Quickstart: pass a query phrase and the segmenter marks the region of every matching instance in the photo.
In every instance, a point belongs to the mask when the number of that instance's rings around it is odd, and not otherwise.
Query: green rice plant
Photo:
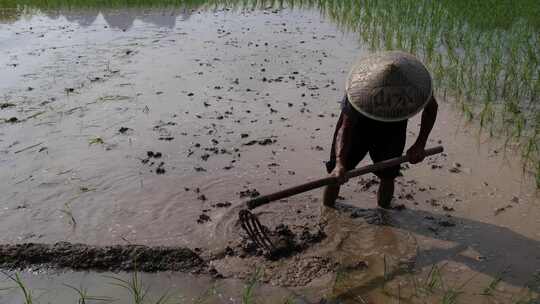
[[[470,278],[466,280],[460,285],[459,286],[445,287],[441,276],[441,284],[444,290],[445,290],[442,298],[441,301],[442,304],[453,304],[457,303],[458,298],[463,292],[464,287],[471,281],[476,277],[476,274],[470,277]]]
[[[130,294],[134,304],[144,304],[148,303],[147,299],[149,288],[148,286],[144,286],[142,279],[139,275],[137,271],[133,271],[129,280],[128,280],[113,276],[104,276],[113,280],[110,284],[121,288],[127,290]],[[151,303],[156,304],[164,304],[168,302],[171,296],[167,293],[165,293],[156,300]]]
[[[383,256],[383,276],[384,282],[387,282],[391,280],[391,276],[390,267],[388,264],[387,258],[385,254]]]
[[[457,300],[459,296],[462,292],[458,290],[453,289],[449,289],[445,291],[441,300],[441,304],[453,304],[457,303]]]
[[[394,41],[393,34],[393,30],[392,28],[388,28],[386,23],[383,23],[383,27],[382,30],[384,37],[384,44],[385,50],[389,50],[387,51],[393,50],[393,39]]]
[[[540,188],[540,161],[538,161],[537,164],[536,173],[535,177],[536,183],[537,188]]]
[[[457,303],[459,297],[463,292],[464,287],[473,279],[474,279],[475,275],[471,276],[469,279],[464,281],[461,285],[457,286],[446,287],[443,279],[442,270],[445,265],[439,266],[436,264],[434,264],[424,279],[418,280],[415,275],[412,275],[412,280],[415,292],[415,297],[418,297],[422,295],[428,295],[435,294],[442,292],[440,300],[440,304],[453,304]]]
[[[525,285],[525,286],[528,290],[530,293],[530,290],[535,290],[539,288],[540,288],[540,271],[535,271],[532,275],[531,277]]]
[[[72,228],[72,229],[76,229],[77,223],[77,222],[73,214],[71,204],[70,204],[73,199],[65,203],[63,208],[58,210],[60,212],[68,216],[69,222]]]
[[[217,293],[217,288],[216,284],[212,284],[207,290],[200,295],[194,300],[193,304],[202,304],[206,302],[210,299]]]
[[[98,144],[104,144],[104,140],[100,137],[93,137],[91,138],[90,138],[88,142],[89,142],[89,145]]]
[[[522,156],[524,160],[524,168],[522,169],[526,170],[527,166],[528,163],[537,161],[540,167],[540,162],[538,162],[538,159],[535,159],[535,156],[538,157],[539,148],[538,147],[538,142],[535,133],[535,136],[528,138],[523,149]]]
[[[21,278],[17,272],[14,276],[8,273],[4,272],[2,272],[9,280],[16,284],[16,286],[15,287],[7,288],[5,289],[10,289],[17,288],[21,291],[23,296],[24,304],[32,304],[34,303],[33,298],[32,291],[26,286],[24,282]]]
[[[538,303],[538,296],[534,296],[530,290],[527,293],[527,295],[521,297],[513,302],[513,304],[534,304]]]
[[[373,51],[379,49],[380,41],[379,37],[381,37],[378,34],[377,29],[374,25],[372,28],[371,34],[373,38],[374,39],[370,39],[370,50]]]
[[[289,297],[285,299],[283,303],[284,304],[294,304],[295,302],[294,300]]]
[[[496,275],[490,282],[484,289],[482,293],[481,293],[482,295],[491,296],[500,282],[501,282],[502,278],[500,275]]]
[[[403,34],[399,27],[398,28],[396,32],[396,44],[395,49],[402,50],[404,49],[404,39]]]
[[[422,291],[428,293],[433,293],[435,289],[442,287],[442,278],[441,271],[438,265],[434,264],[431,268],[426,277],[422,283],[423,283],[420,289]]]
[[[77,304],[87,304],[87,301],[98,302],[111,302],[115,301],[115,299],[108,297],[104,297],[90,296],[85,288],[81,287],[78,288],[68,284],[62,284],[65,286],[75,291],[78,295],[78,297]]]
[[[426,44],[424,50],[427,56],[427,60],[428,64],[431,63],[435,49],[436,45],[435,47],[437,37],[437,33],[434,31],[430,31],[429,34],[430,34],[427,38]]]
[[[486,101],[482,110],[480,113],[480,126],[481,130],[487,126],[491,126],[490,122],[493,122],[495,113],[493,109],[493,105],[488,101]]]
[[[94,191],[98,190],[95,188],[88,187],[84,186],[80,186],[82,187],[79,187],[79,190],[83,193]]]
[[[417,50],[418,43],[417,38],[418,40],[418,35],[414,30],[411,34],[410,32],[409,41],[408,53],[417,53],[418,48]]]
[[[134,304],[143,304],[148,292],[148,287],[144,287],[142,280],[139,276],[137,271],[134,271],[131,275],[131,279],[127,280],[118,277],[110,276],[104,276],[113,280],[115,280],[109,284],[111,284],[124,289],[128,291],[132,297]]]
[[[242,297],[242,303],[245,304],[253,304],[255,303],[254,296],[255,289],[257,284],[261,278],[262,274],[262,270],[261,268],[257,268],[257,269],[253,275],[248,279],[243,290]]]

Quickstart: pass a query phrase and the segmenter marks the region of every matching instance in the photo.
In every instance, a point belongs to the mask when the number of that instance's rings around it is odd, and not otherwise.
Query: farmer
[[[345,173],[355,168],[368,152],[374,163],[401,156],[405,146],[408,119],[423,110],[419,135],[415,142],[407,151],[408,161],[413,164],[420,162],[424,159],[425,146],[436,119],[438,109],[438,105],[432,94],[431,76],[423,64],[413,55],[402,52],[383,52],[360,59],[351,70],[346,85],[346,93],[341,103],[341,113],[334,134],[330,158],[326,165],[328,173],[338,178],[339,184],[327,186],[324,191],[323,204],[328,207],[333,207],[338,196],[341,184],[347,181]],[[394,191],[394,180],[400,173],[400,167],[397,166],[375,172],[380,181],[377,197],[378,206],[389,209]]]

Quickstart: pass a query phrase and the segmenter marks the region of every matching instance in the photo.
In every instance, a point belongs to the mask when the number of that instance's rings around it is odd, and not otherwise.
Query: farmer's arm
[[[407,156],[409,157],[409,162],[413,164],[420,162],[426,157],[424,152],[427,140],[436,120],[438,109],[438,103],[433,96],[424,109],[422,114],[421,121],[420,132],[416,141],[409,149],[407,152]]]
[[[346,163],[350,150],[352,138],[352,132],[354,124],[355,123],[354,118],[350,117],[347,113],[343,113],[342,122],[340,127],[336,136],[335,148],[336,162],[336,166],[331,174],[341,179],[341,182],[344,182],[343,178],[346,171]]]

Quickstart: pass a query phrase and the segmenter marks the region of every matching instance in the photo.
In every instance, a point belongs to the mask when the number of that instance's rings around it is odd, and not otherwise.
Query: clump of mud
[[[31,243],[8,245],[0,245],[0,268],[17,269],[40,266],[60,268],[68,268],[76,270],[129,271],[137,270],[146,272],[167,271],[193,271],[202,269],[204,262],[198,255],[188,248],[176,247],[150,247],[139,245],[120,245],[100,247],[81,244],[73,244],[65,242],[61,242],[53,244],[45,244]]]
[[[273,230],[266,228],[268,236],[274,246],[274,249],[270,251],[262,249],[248,237],[244,237],[238,247],[240,250],[240,257],[251,256],[263,256],[270,260],[277,260],[283,258],[289,257],[295,254],[303,251],[315,244],[320,242],[327,236],[320,227],[313,231],[306,227],[303,227],[299,233],[295,233],[286,224],[280,224]]]

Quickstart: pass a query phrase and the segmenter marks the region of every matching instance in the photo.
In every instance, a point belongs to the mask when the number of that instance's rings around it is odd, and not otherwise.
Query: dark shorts
[[[367,117],[354,110],[345,99],[342,107],[342,111],[335,129],[330,157],[330,161],[326,162],[326,167],[329,174],[336,165],[335,144],[336,136],[342,122],[344,115],[348,115],[354,119],[353,135],[352,146],[349,151],[345,166],[347,170],[351,170],[355,168],[366,155],[369,152],[371,159],[375,162],[379,162],[388,159],[401,156],[405,148],[407,125],[407,120],[395,122],[383,122],[374,120]],[[373,173],[380,178],[389,179],[393,179],[400,175],[400,166],[396,166]]]

